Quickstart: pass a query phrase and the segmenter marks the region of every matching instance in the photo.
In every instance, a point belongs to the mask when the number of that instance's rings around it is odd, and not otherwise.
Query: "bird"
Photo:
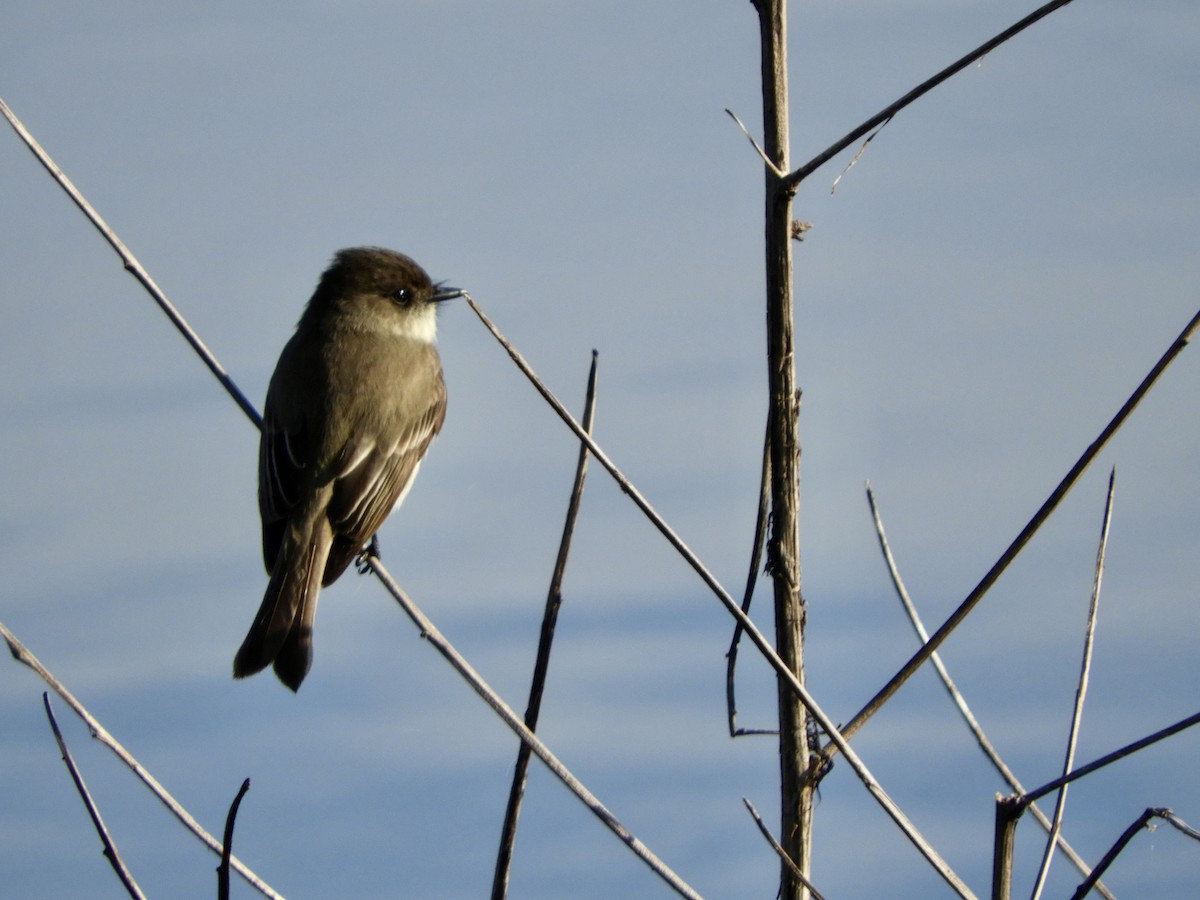
[[[463,295],[461,290],[436,283],[410,256],[380,247],[355,247],[338,251],[321,277],[277,363],[266,394],[258,460],[258,501],[261,520],[263,561],[270,578],[259,610],[233,661],[234,678],[244,678],[272,666],[281,683],[297,692],[312,665],[313,628],[319,592],[338,578],[372,538],[388,514],[402,503],[430,446],[444,423],[447,393],[435,341],[437,304]]]

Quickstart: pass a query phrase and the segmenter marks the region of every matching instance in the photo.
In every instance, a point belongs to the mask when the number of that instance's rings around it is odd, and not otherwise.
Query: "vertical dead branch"
[[[795,383],[792,284],[791,205],[795,187],[785,184],[780,174],[789,168],[786,0],[754,0],[760,26],[763,108],[765,167],[765,252],[771,484],[771,528],[768,543],[768,563],[774,587],[777,653],[799,682],[803,683],[803,645],[805,610],[801,589],[799,549],[799,447],[798,440],[799,392]],[[780,680],[778,689],[781,790],[781,843],[786,854],[806,876],[810,870],[813,785],[804,778],[809,762],[806,709],[794,693]],[[808,891],[786,864],[781,866],[781,900],[802,900]]]
[[[218,876],[218,900],[229,900],[230,894],[230,862],[234,829],[238,810],[241,802],[250,787],[250,778],[245,778],[228,810],[223,837],[223,846],[221,860],[217,870]]]
[[[992,895],[992,900],[1007,900],[1011,897],[1013,856],[1017,821],[1024,812],[1024,807],[1017,796],[1004,797],[997,795],[996,802]]]
[[[1078,736],[1089,679],[1093,651],[1096,620],[1111,518],[1115,481],[1115,467],[1110,473],[1107,497],[1095,566],[1093,588],[1085,630],[1085,636],[1081,668],[1063,767],[1063,775],[1069,773],[1073,767]],[[1057,838],[1060,832],[1065,808],[1068,785],[1064,784],[1058,791],[1052,823],[1032,894],[1033,900],[1040,900],[1053,856]]]
[[[559,548],[546,602],[530,691],[530,697],[524,720],[531,732],[536,731],[547,677],[550,656],[557,619],[562,600],[561,588],[573,533],[583,492],[589,454],[586,444],[581,444],[577,467]],[[519,748],[503,825],[492,886],[492,900],[502,900],[507,894],[515,837],[531,754],[529,745],[522,743]],[[582,426],[590,434],[593,428],[598,354],[594,350],[588,380]]]

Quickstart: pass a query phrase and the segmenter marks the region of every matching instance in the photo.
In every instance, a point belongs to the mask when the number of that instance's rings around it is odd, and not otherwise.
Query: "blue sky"
[[[723,108],[760,134],[757,27],[748,2],[556,3],[16,4],[0,36],[0,93],[125,241],[255,402],[317,276],[335,249],[369,242],[409,252],[436,277],[468,289],[572,409],[580,408],[591,349],[600,350],[597,438],[731,591],[741,589],[751,534],[764,403],[760,162]],[[846,721],[915,649],[876,549],[862,485],[872,480],[906,583],[932,627],[961,601],[1196,311],[1200,16],[1191,4],[1078,0],[901,113],[830,193],[848,150],[801,186],[795,214],[815,226],[796,251],[798,381],[803,388],[802,534],[810,688],[836,721]],[[211,831],[247,775],[236,852],[286,896],[475,897],[487,891],[516,741],[416,634],[375,582],[349,575],[321,596],[314,671],[297,697],[266,676],[234,684],[229,664],[263,592],[255,497],[256,434],[105,245],[7,128],[0,138],[0,267],[6,326],[0,333],[1,618]],[[1115,509],[1081,761],[1196,712],[1200,358],[1186,350],[1039,536],[945,648],[945,659],[1001,751],[1028,785],[1049,781],[1060,767],[1109,469],[1118,467]],[[546,741],[632,830],[706,897],[772,896],[778,867],[741,805],[745,795],[774,823],[776,763],[771,739],[727,739],[722,695],[729,617],[599,469],[592,469],[541,724]],[[442,311],[439,341],[451,398],[447,423],[404,507],[381,531],[385,564],[511,705],[521,709],[577,447],[463,304]],[[792,163],[802,163],[916,83],[1033,9],[1025,3],[793,3],[790,15]],[[13,663],[0,672],[0,869],[15,896],[120,896],[44,724],[38,679]],[[922,672],[854,742],[879,780],[976,891],[987,892],[996,779],[980,759],[930,674]],[[513,869],[512,897],[669,896],[669,892],[544,771],[534,767]],[[936,897],[946,889],[841,765],[821,786],[813,877],[828,896]],[[208,896],[215,863],[61,706],[65,734],[130,865],[150,895]],[[1094,860],[1145,806],[1167,806],[1198,824],[1197,735],[1186,733],[1071,790],[1066,834]],[[1139,837],[1108,880],[1119,895],[1169,898],[1196,891],[1200,850],[1167,828]],[[774,684],[747,647],[739,689],[743,725],[770,725]],[[1020,884],[1027,884],[1041,840],[1028,820],[1019,829]],[[1057,897],[1076,883],[1059,861],[1049,883]]]

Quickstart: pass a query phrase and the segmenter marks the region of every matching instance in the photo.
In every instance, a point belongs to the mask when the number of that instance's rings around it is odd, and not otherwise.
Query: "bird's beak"
[[[431,300],[436,303],[458,298],[464,294],[464,290],[457,288],[448,286],[442,282],[434,284],[434,292]]]

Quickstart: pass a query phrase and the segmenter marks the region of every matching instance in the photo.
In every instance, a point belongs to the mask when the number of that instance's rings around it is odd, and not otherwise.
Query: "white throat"
[[[436,306],[432,303],[424,303],[419,309],[405,311],[400,315],[391,315],[384,317],[371,316],[361,318],[359,327],[364,327],[368,330],[393,336],[431,344],[436,341]]]

